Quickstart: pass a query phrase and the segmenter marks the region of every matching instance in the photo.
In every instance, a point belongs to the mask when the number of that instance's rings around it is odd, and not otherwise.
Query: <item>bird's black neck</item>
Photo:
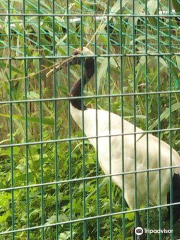
[[[84,73],[81,79],[78,80],[73,86],[71,90],[71,94],[73,97],[77,97],[81,96],[85,85],[91,78],[94,74],[94,58],[87,58],[85,61],[85,66]],[[79,99],[71,99],[71,104],[76,108],[80,110],[84,109],[85,111],[86,107],[87,106],[83,106],[83,102],[81,98],[77,98]]]

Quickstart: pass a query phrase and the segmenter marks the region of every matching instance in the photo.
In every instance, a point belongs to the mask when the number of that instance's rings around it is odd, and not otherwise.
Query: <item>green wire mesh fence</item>
[[[94,81],[85,88],[84,100],[90,108],[103,109],[113,112],[149,133],[154,135],[168,143],[172,147],[179,151],[180,130],[179,126],[180,118],[179,76],[180,64],[180,0],[161,0],[137,1],[125,0],[101,1],[97,0],[89,1],[33,0],[0,0],[0,239],[47,239],[52,240],[79,239],[132,239],[135,211],[130,209],[124,200],[124,193],[112,182],[111,177],[105,175],[98,163],[98,154],[89,143],[88,139],[72,120],[70,113],[69,92],[73,82],[81,76],[84,67],[70,67],[66,70],[56,71],[50,77],[45,76],[55,65],[71,56],[75,49],[87,46],[93,51],[96,60]],[[162,221],[166,212],[164,206],[152,207],[148,200],[141,213],[143,221],[151,229],[171,229],[173,225],[172,221],[167,226]],[[162,234],[149,234],[147,239],[177,239],[180,235],[178,231],[164,238]]]

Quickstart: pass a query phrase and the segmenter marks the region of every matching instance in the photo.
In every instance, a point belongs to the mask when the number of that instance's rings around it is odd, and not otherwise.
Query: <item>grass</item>
[[[0,189],[15,187],[16,190],[0,191],[0,232],[40,226],[45,226],[29,231],[22,231],[15,234],[3,234],[2,239],[37,239],[71,239],[85,239],[89,240],[98,239],[110,239],[111,233],[113,239],[123,239],[123,232],[122,225],[124,221],[123,215],[119,214],[108,217],[110,212],[116,213],[122,211],[122,192],[113,184],[111,185],[108,178],[96,178],[97,175],[103,175],[97,160],[97,154],[88,141],[76,140],[83,135],[74,122],[70,119],[68,93],[71,85],[81,74],[81,69],[76,67],[56,73],[47,79],[46,74],[55,64],[70,55],[76,47],[87,45],[97,53],[96,76],[92,82],[84,91],[89,97],[86,102],[90,106],[108,110],[109,102],[108,93],[112,94],[110,105],[111,111],[119,115],[123,113],[124,117],[144,130],[153,130],[174,128],[172,134],[168,131],[153,133],[173,146],[179,152],[179,123],[180,115],[179,81],[180,59],[179,54],[179,18],[158,17],[140,17],[146,12],[152,14],[158,14],[157,1],[155,5],[150,0],[147,6],[141,1],[136,2],[134,12],[140,16],[133,18],[128,15],[133,13],[132,1],[123,1],[122,5],[117,1],[111,1],[108,7],[105,1],[96,1],[97,5],[91,2],[73,1],[67,6],[65,1],[39,1],[39,5],[35,0],[9,2],[1,0],[0,5],[0,10],[4,15],[0,16],[0,134]],[[126,239],[132,239],[131,231],[134,225],[134,213],[129,213],[125,215]],[[159,229],[158,215],[156,210],[150,210],[150,226]],[[101,16],[109,10],[111,15],[104,20],[95,22],[94,17],[90,15],[98,12]],[[59,224],[57,229],[46,225],[81,219],[87,217],[92,219],[73,223]],[[159,1],[159,10],[164,11],[170,9],[166,1]],[[80,22],[74,23],[74,13],[78,19],[80,13],[89,14],[80,18]],[[174,0],[172,6],[178,15],[178,1]],[[94,219],[94,216],[103,214],[108,216]],[[146,213],[142,211],[142,218],[146,219]],[[14,15],[7,17],[8,10]],[[64,14],[72,14],[68,19]],[[99,96],[97,100],[94,96],[97,92]],[[123,98],[119,97],[120,92],[124,94]],[[9,144],[18,144],[12,148]],[[151,239],[157,239],[155,234]],[[135,91],[137,96],[132,96]],[[29,184],[33,187],[26,188]],[[85,176],[89,179],[84,181]],[[23,16],[24,11],[27,15]]]

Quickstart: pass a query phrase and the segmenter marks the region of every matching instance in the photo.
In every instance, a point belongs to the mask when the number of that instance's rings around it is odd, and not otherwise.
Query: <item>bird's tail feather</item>
[[[170,190],[167,196],[167,202],[168,204],[173,203],[175,203],[180,202],[180,175],[178,174],[174,174],[172,179],[172,183],[173,187],[172,186],[173,194],[171,203],[170,201]],[[174,223],[176,223],[180,218],[180,204],[177,204],[172,206],[173,218]],[[168,208],[168,219],[170,219],[170,205]]]

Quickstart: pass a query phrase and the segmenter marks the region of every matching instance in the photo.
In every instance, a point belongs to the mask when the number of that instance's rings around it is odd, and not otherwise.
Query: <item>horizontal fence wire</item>
[[[65,221],[60,223],[48,224],[40,226],[23,229],[19,229],[14,231],[9,231],[9,233],[14,233],[14,232],[18,233],[18,232],[34,230],[39,229],[46,227],[46,228],[51,227],[57,226],[63,224],[61,225],[65,225],[71,223],[84,222],[86,220],[100,219],[103,218],[114,216],[125,214],[131,213],[133,211],[127,210],[124,212],[118,212],[106,214],[101,215],[97,216],[89,217],[80,219],[76,219],[69,221],[65,222]],[[145,211],[149,209],[157,209],[163,207],[171,206],[174,205],[174,206],[179,204],[177,203],[173,203],[175,204],[170,204],[157,206],[153,206],[148,208],[135,209],[134,212],[143,211]],[[4,235],[4,233],[0,233],[0,235]]]
[[[20,1],[0,0],[0,171],[0,239],[74,240],[113,239],[138,239],[138,235],[133,236],[134,227],[140,227],[140,217],[144,229],[170,229],[169,233],[147,234],[147,239],[178,239],[180,235],[180,224],[173,221],[173,208],[178,207],[180,200],[173,202],[173,172],[179,173],[180,164],[174,164],[174,149],[180,153],[179,141],[180,131],[179,123],[180,115],[179,79],[180,73],[180,0],[97,1],[86,2],[80,1],[42,0],[24,0]],[[87,59],[94,61],[94,73],[88,84],[82,89],[84,81],[88,79]],[[82,77],[80,94],[74,95],[72,85]],[[121,131],[114,131],[113,112],[118,118]],[[169,165],[164,164],[164,144],[161,140],[166,142]],[[144,154],[145,167],[139,167],[140,152]],[[164,201],[163,190],[169,187],[169,201]],[[73,116],[72,105],[80,101],[80,109],[75,109],[76,114]],[[72,65],[76,49],[81,52],[75,58],[79,65]],[[97,115],[104,110],[108,113],[101,118]],[[131,206],[128,191],[132,194],[133,209]],[[86,118],[86,112],[90,109],[95,111]],[[126,121],[132,124],[130,129],[126,129]],[[131,179],[131,189],[127,188],[128,179]],[[126,153],[131,161],[128,169]],[[163,185],[167,175],[169,186]],[[92,51],[85,54],[84,47]],[[152,145],[152,139],[156,139],[156,146]],[[156,192],[156,199],[152,199],[153,192]],[[155,189],[151,187],[156,178]],[[170,215],[170,221],[167,221],[168,210]],[[90,129],[94,123],[94,129]],[[105,130],[101,132],[103,125]],[[154,165],[151,161],[157,161]]]

